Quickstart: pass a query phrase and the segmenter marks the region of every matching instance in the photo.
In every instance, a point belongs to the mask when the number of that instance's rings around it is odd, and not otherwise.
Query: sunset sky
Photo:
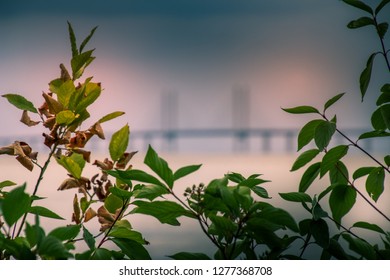
[[[243,86],[250,90],[249,127],[289,127],[300,128],[308,118],[300,116],[292,117],[279,108],[301,105],[314,105],[321,108],[327,99],[341,92],[348,93],[335,108],[341,127],[369,127],[368,112],[360,102],[358,79],[369,55],[380,47],[374,31],[367,28],[359,31],[347,29],[346,24],[361,15],[360,11],[337,0],[329,1],[295,0],[291,1],[275,0],[221,0],[205,1],[201,0],[129,1],[19,1],[0,1],[0,93],[18,93],[28,98],[38,107],[42,102],[41,92],[48,89],[48,82],[59,75],[59,63],[69,65],[70,51],[66,21],[71,21],[80,42],[95,25],[99,26],[88,47],[95,48],[96,59],[84,76],[94,76],[94,80],[102,82],[104,90],[102,97],[95,106],[91,121],[98,119],[101,115],[117,110],[126,111],[126,116],[115,121],[107,130],[113,130],[128,122],[132,130],[159,129],[162,124],[161,101],[165,92],[176,92],[177,104],[175,125],[179,128],[232,128],[233,103],[232,87]],[[27,130],[19,121],[21,112],[1,98],[0,105],[2,124],[0,136],[15,134],[34,134],[34,129]],[[380,79],[375,77],[367,95],[375,95]],[[381,72],[380,63],[373,70]],[[374,96],[368,103],[373,104]]]

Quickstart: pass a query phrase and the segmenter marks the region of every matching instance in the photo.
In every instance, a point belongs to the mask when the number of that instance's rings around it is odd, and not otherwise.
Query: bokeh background
[[[71,55],[66,21],[72,22],[79,44],[94,26],[100,26],[87,47],[95,49],[96,59],[86,71],[85,76],[94,76],[94,80],[101,82],[104,89],[102,96],[91,111],[91,123],[106,114],[119,109],[127,114],[103,126],[108,135],[128,122],[131,129],[131,148],[140,152],[134,163],[142,167],[142,153],[149,142],[175,166],[203,163],[203,167],[197,174],[180,183],[183,189],[194,183],[207,182],[232,170],[246,174],[261,173],[270,181],[270,194],[277,200],[278,192],[296,191],[300,173],[288,173],[296,155],[293,148],[286,153],[285,137],[272,139],[273,147],[265,151],[260,148],[262,139],[246,139],[244,145],[235,137],[217,137],[211,132],[223,129],[284,129],[296,131],[312,116],[292,116],[282,111],[281,107],[312,105],[321,108],[326,100],[340,92],[348,92],[329,113],[337,113],[339,127],[343,129],[370,129],[369,117],[374,107],[379,85],[385,80],[382,61],[375,64],[373,77],[364,105],[360,100],[358,79],[369,55],[380,47],[374,31],[368,27],[359,31],[347,29],[346,24],[361,15],[360,11],[348,6],[341,1],[299,0],[174,0],[56,1],[0,0],[0,93],[20,93],[38,106],[42,103],[41,92],[48,90],[48,83],[59,75],[59,64],[64,63],[68,68]],[[146,231],[154,256],[160,258],[186,248],[211,248],[198,229],[194,227],[175,228],[162,226],[143,216],[135,223]],[[28,128],[19,122],[21,112],[0,98],[0,139],[3,145],[39,135],[34,144],[38,145],[41,128]],[[53,166],[45,180],[47,188],[41,191],[55,197],[50,207],[69,214],[73,193],[55,192],[57,187],[65,177],[66,171]],[[1,156],[0,181],[10,179],[19,183],[36,181],[37,172],[27,173],[10,158]],[[147,131],[185,130],[211,130],[207,136],[178,139],[173,144],[162,139],[143,138],[138,136]],[[350,221],[366,217],[372,218],[372,212],[354,213]],[[106,152],[96,145],[97,157]],[[57,225],[52,221],[46,221],[51,227]],[[182,233],[187,231],[189,238],[183,238]],[[382,145],[381,150],[389,148]],[[358,164],[354,158],[351,163]]]

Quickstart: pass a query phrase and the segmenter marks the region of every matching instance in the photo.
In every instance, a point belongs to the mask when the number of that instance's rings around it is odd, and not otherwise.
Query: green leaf
[[[349,182],[349,173],[348,169],[344,163],[340,161],[337,161],[329,171],[329,175],[331,184],[348,184]]]
[[[180,252],[173,255],[167,256],[170,258],[176,260],[211,260],[210,257],[203,253],[196,253],[184,252]]]
[[[158,155],[150,145],[149,146],[149,147],[146,155],[144,161],[144,163],[154,171],[168,186],[168,187],[172,189],[174,181],[174,176],[172,171],[169,167],[167,162],[163,159],[158,156]]]
[[[383,39],[385,36],[388,30],[389,24],[386,22],[384,22],[377,25],[377,31],[380,38]]]
[[[65,247],[61,240],[60,240],[53,236],[45,236],[42,241],[38,247],[38,254],[44,259],[67,259],[71,257],[73,257],[72,256]]]
[[[142,198],[147,199],[151,201],[158,197],[159,197],[165,194],[169,194],[169,192],[165,187],[158,185],[140,185],[139,187],[134,189],[134,197],[137,198]]]
[[[250,188],[254,193],[260,197],[264,198],[269,199],[271,198],[268,193],[266,189],[260,186],[252,186],[254,187],[250,187]]]
[[[329,204],[331,209],[332,215],[334,220],[340,224],[342,219],[352,208],[356,201],[356,192],[351,186],[347,185],[336,185],[333,189],[329,198]]]
[[[119,160],[126,150],[128,145],[129,139],[130,129],[129,131],[129,127],[127,124],[118,131],[113,134],[109,145],[109,152],[112,160],[115,161]]]
[[[373,19],[369,17],[362,17],[356,20],[351,21],[347,26],[348,28],[353,29],[359,28],[370,25],[374,25],[375,27],[375,23]]]
[[[3,200],[2,207],[2,211],[3,217],[6,223],[11,226],[20,218],[29,211],[31,203],[31,199],[29,195],[24,192],[26,187],[25,184],[21,186],[14,189],[7,194]]]
[[[137,213],[149,215],[154,217],[162,223],[164,223],[176,226],[181,225],[177,219],[177,218],[181,216],[194,217],[192,213],[185,209],[180,205],[174,202],[170,201],[154,201],[150,202],[142,201],[135,201],[131,204],[138,206],[130,212],[132,213]]]
[[[209,234],[214,235],[223,236],[228,238],[233,236],[236,231],[237,233],[238,225],[228,218],[223,216],[211,215],[209,217],[210,221],[211,220],[212,224],[209,226],[208,231]]]
[[[227,174],[228,179],[233,182],[238,184],[247,179],[243,176],[243,175],[239,173],[232,172]]]
[[[343,2],[354,7],[367,12],[371,14],[373,14],[373,12],[372,8],[363,2],[362,1],[354,0],[343,0]]]
[[[38,244],[40,244],[45,235],[44,229],[40,227],[39,224],[31,225],[28,223],[26,223],[25,234],[26,234],[26,238],[31,248],[35,247]],[[1,244],[0,246],[1,248]]]
[[[219,189],[221,196],[222,201],[226,204],[231,211],[231,212],[236,214],[239,215],[240,209],[238,201],[236,199],[235,195],[233,191],[234,189],[230,187],[226,186],[221,186]]]
[[[97,26],[95,27],[91,30],[89,35],[84,39],[80,46],[79,51],[81,54],[83,50],[86,45],[92,37],[98,26]]]
[[[90,257],[89,259],[92,260],[111,260],[112,258],[112,252],[105,248],[97,248],[97,249],[93,251],[93,253]]]
[[[384,157],[385,164],[389,167],[390,165],[390,155],[388,155]]]
[[[367,61],[366,67],[365,68],[362,72],[360,76],[360,81],[359,79],[360,85],[360,89],[362,98],[362,102],[363,101],[368,87],[370,82],[373,64],[373,63],[375,56],[379,53],[375,53],[371,54]]]
[[[74,178],[79,179],[81,178],[82,171],[85,165],[85,161],[82,155],[80,154],[74,153],[70,156],[66,156],[62,155],[62,156],[58,158],[56,156],[56,159],[57,163],[64,167]]]
[[[121,249],[122,253],[123,253],[131,259],[136,260],[151,260],[151,257],[146,249],[139,243],[135,241],[129,239],[117,238],[112,238],[111,240]]]
[[[83,226],[83,238],[90,250],[95,250],[95,239],[92,234],[88,231],[88,229]]]
[[[112,237],[127,239],[132,240],[140,244],[144,244],[146,243],[142,236],[142,234],[136,231],[123,227],[115,227],[110,231],[109,236]]]
[[[290,171],[295,171],[304,166],[312,160],[318,155],[320,151],[317,149],[312,149],[302,153],[296,160],[293,165]]]
[[[310,166],[304,173],[301,178],[301,180],[299,186],[299,192],[306,192],[306,191],[310,186],[313,182],[318,176],[320,172],[321,164],[321,162],[317,162]]]
[[[0,182],[0,189],[2,189],[2,188],[16,185],[17,184],[11,181],[8,180]]]
[[[382,105],[386,103],[390,103],[390,92],[383,92],[379,97],[376,103],[377,107],[378,106]]]
[[[284,227],[287,227],[295,232],[299,232],[299,228],[294,219],[287,211],[280,208],[273,207],[272,205],[263,203],[264,207],[263,207],[261,212],[257,214],[257,217],[264,219],[276,224],[280,225]]]
[[[335,167],[335,166],[339,161],[342,157],[343,157],[348,153],[349,147],[348,145],[339,145],[329,150],[324,156],[322,160],[321,166],[320,177],[322,177],[330,170]]]
[[[386,232],[380,227],[378,225],[366,222],[361,221],[359,222],[354,223],[352,227],[359,228],[367,229],[373,231],[383,234],[386,234]]]
[[[50,210],[44,207],[40,206],[31,206],[29,212],[30,213],[38,215],[44,217],[55,219],[64,220],[64,218],[63,218],[57,214]]]
[[[68,226],[55,228],[47,235],[52,236],[53,236],[62,241],[72,240],[77,237],[81,229],[81,225],[70,225]]]
[[[377,201],[384,190],[385,172],[383,168],[382,167],[378,167],[374,169],[369,173],[369,174],[366,181],[366,188],[367,192],[374,201],[377,202]]]
[[[324,190],[318,195],[318,201],[319,201],[324,197],[332,190],[333,190],[334,186],[338,185],[340,183],[335,183],[328,187]]]
[[[390,133],[380,130],[376,130],[374,131],[363,133],[363,134],[359,136],[359,140],[371,138],[385,137],[389,137],[390,135]]]
[[[362,256],[368,260],[375,260],[376,258],[376,253],[374,247],[372,246],[366,241],[365,240],[351,237],[349,234],[342,234],[342,236],[349,244],[349,249],[357,253],[361,256]]]
[[[309,122],[301,129],[298,135],[298,151],[311,142],[314,138],[316,129],[319,124],[324,122],[324,121],[320,119],[316,119]]]
[[[240,205],[241,208],[246,212],[248,212],[250,208],[253,204],[254,200],[252,196],[251,195],[251,189],[247,187],[243,186],[239,187],[234,188],[234,194],[237,201]]]
[[[98,123],[103,123],[109,121],[125,114],[125,112],[117,111],[111,113],[106,115],[100,119],[99,119]]]
[[[328,217],[328,213],[322,209],[322,208],[318,202],[314,202],[316,203],[312,203],[313,205],[311,212],[313,217],[313,220],[317,221],[318,220],[322,218],[324,218]]]
[[[20,95],[16,94],[14,94],[8,93],[10,94],[5,94],[1,96],[4,97],[8,100],[9,104],[10,103],[19,109],[29,111],[34,113],[38,113],[37,109],[35,108],[33,104],[24,97]]]
[[[307,194],[302,192],[291,192],[287,193],[279,193],[280,196],[285,200],[295,202],[310,202],[312,201],[311,197]]]
[[[378,131],[383,131],[387,129],[390,124],[390,104],[386,104],[377,108],[374,112],[371,117],[371,122],[374,129]]]
[[[302,114],[315,113],[319,114],[319,111],[315,108],[311,106],[297,106],[299,107],[287,108],[282,108],[285,112],[293,114]]]
[[[323,110],[324,114],[326,110],[334,104],[341,98],[342,98],[345,93],[341,93],[333,97],[326,102],[324,106],[324,112]]]
[[[78,55],[78,52],[77,47],[75,34],[71,25],[69,21],[68,22],[68,28],[70,40],[72,53],[72,57],[74,57]]]
[[[67,110],[59,112],[56,116],[56,120],[57,124],[62,125],[68,125],[72,123],[75,119],[76,118],[75,114],[71,111]]]
[[[317,146],[320,151],[324,150],[329,144],[332,137],[336,130],[336,124],[332,122],[324,121],[323,121],[316,127],[314,137],[315,142]]]
[[[75,112],[79,114],[80,114],[85,110],[86,110],[88,106],[94,103],[100,95],[102,90],[101,87],[100,83],[87,82],[84,86],[84,89],[83,94],[81,100],[76,104]]]
[[[113,194],[111,194],[105,199],[104,204],[105,208],[111,213],[115,214],[116,210],[122,208],[124,203],[123,199]]]
[[[49,87],[50,91],[56,94],[57,94],[58,100],[62,105],[64,108],[68,108],[70,100],[74,93],[76,89],[74,85],[72,80],[69,80],[65,81],[62,79],[56,79],[52,81],[51,81],[49,85]]]
[[[72,57],[71,64],[73,76],[73,80],[75,80],[81,77],[85,69],[95,58],[96,57],[92,57],[92,54],[94,50],[90,50]]]
[[[164,187],[165,185],[156,178],[153,176],[141,170],[133,169],[131,169],[126,171],[118,170],[108,170],[107,172],[108,174],[125,182],[130,181],[130,184],[132,180],[145,183],[149,183],[154,185],[158,185]]]
[[[329,230],[328,226],[325,220],[321,219],[317,219],[319,220],[312,220],[310,223],[310,230],[317,244],[323,248],[328,248],[330,243]]]
[[[173,177],[174,181],[175,181],[192,173],[198,170],[202,165],[201,164],[199,165],[192,165],[183,167],[178,169],[173,175]]]
[[[362,168],[358,168],[353,174],[353,179],[355,180],[359,178],[363,177],[367,175],[374,169],[376,168],[374,167],[360,167]]]
[[[119,188],[115,186],[116,187],[112,187],[109,189],[110,193],[111,193],[120,198],[124,199],[128,199],[132,197],[133,193],[129,191]]]
[[[30,244],[28,244],[26,239],[22,237],[16,237],[15,239],[11,239],[5,238],[0,235],[0,245],[2,249],[3,253],[5,248],[5,253],[6,253],[12,257],[12,259],[29,260],[35,260],[36,258],[36,253],[31,251],[31,249],[27,246]]]
[[[377,15],[390,1],[390,0],[382,0],[378,5],[375,10],[375,15]]]

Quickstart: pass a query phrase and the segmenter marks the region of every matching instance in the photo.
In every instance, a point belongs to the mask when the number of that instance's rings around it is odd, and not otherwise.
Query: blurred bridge
[[[131,131],[129,149],[141,151],[145,151],[150,144],[159,151],[170,152],[198,152],[247,153],[294,153],[297,149],[297,137],[300,130],[287,128],[283,129],[279,128],[227,129],[228,128],[218,128],[214,129],[177,129],[157,130]],[[43,137],[31,136],[4,136],[0,138],[0,146],[6,146],[16,141],[26,141],[34,150],[42,152],[47,151],[47,147],[43,143]],[[390,148],[387,142],[376,139],[366,139],[359,142],[361,146],[370,152],[390,152]],[[106,153],[108,147],[111,134],[107,132],[105,141],[94,136],[87,145],[87,149]],[[344,129],[343,132],[354,141],[364,132],[369,131],[369,129]],[[348,144],[347,141],[336,132],[334,136],[331,144],[335,145],[342,144]]]

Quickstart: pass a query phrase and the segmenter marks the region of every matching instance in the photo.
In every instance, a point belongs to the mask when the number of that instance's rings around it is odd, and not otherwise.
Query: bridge
[[[213,129],[175,129],[155,130],[131,131],[129,149],[141,151],[145,151],[150,144],[159,151],[170,152],[209,152],[238,153],[294,153],[297,149],[297,137],[299,133],[299,129],[287,128],[262,128],[240,129],[217,128]],[[41,152],[47,151],[47,147],[43,143],[43,137],[27,135],[25,136],[11,136],[0,136],[0,146],[5,146],[17,141],[22,141],[26,142],[35,150]],[[362,147],[370,152],[390,152],[390,148],[387,143],[378,139],[366,139],[359,142]],[[106,133],[106,141],[93,137],[88,144],[87,148],[97,152],[106,152],[112,133]],[[342,132],[355,141],[364,132],[369,131],[369,129],[344,129]],[[348,144],[347,140],[336,133],[331,144]]]

